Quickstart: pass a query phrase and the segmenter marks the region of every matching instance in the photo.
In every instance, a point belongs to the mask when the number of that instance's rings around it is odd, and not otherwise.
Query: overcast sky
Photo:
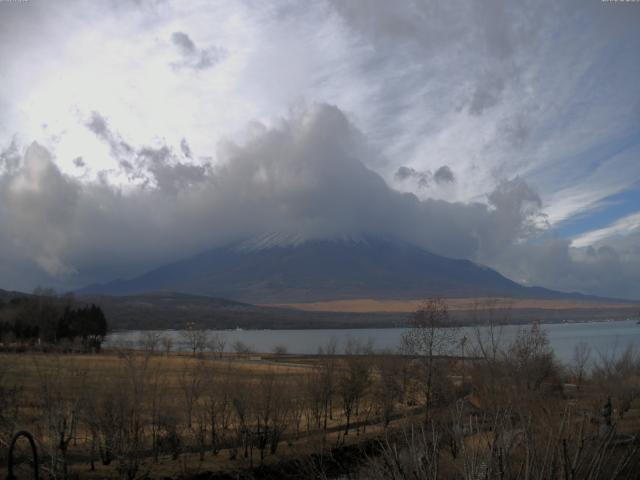
[[[533,2],[493,1],[226,1],[30,1],[0,3],[0,288],[29,290],[40,284],[64,289],[135,274],[225,243],[270,233],[298,239],[376,234],[394,235],[437,253],[481,262],[524,284],[604,295],[640,299],[640,3],[593,0]]]

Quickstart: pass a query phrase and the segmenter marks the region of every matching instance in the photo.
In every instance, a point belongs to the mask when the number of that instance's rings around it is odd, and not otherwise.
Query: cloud
[[[20,162],[20,156],[17,144],[13,138],[9,146],[0,152],[0,173],[5,172],[12,172],[19,166]]]
[[[191,68],[197,70],[204,70],[213,66],[223,58],[224,54],[223,50],[214,46],[207,49],[198,49],[190,37],[185,32],[174,32],[171,36],[172,43],[178,48],[181,56],[181,60],[177,62],[172,63],[172,67],[176,69],[187,68]]]
[[[216,166],[185,163],[183,155],[167,146],[132,147],[131,164],[126,167],[143,180],[125,188],[113,186],[109,181],[82,182],[60,172],[45,149],[35,143],[25,151],[17,168],[0,176],[0,251],[3,256],[3,278],[18,279],[7,286],[51,284],[64,288],[138,274],[146,270],[236,240],[256,237],[271,232],[300,239],[371,235],[392,236],[421,246],[432,252],[456,258],[468,258],[494,267],[518,281],[554,288],[637,298],[640,264],[637,232],[625,242],[575,249],[568,240],[535,241],[543,218],[540,195],[522,178],[503,179],[483,202],[450,202],[394,191],[381,176],[365,166],[364,160],[379,154],[340,109],[326,104],[319,104],[294,112],[271,127],[258,128],[246,143],[224,142],[218,151],[222,162]],[[119,137],[111,128],[97,128],[106,140]],[[445,165],[434,176],[450,179]],[[416,174],[409,168],[399,174],[411,178]]]
[[[491,78],[491,79],[479,82],[475,90],[469,106],[469,112],[473,115],[482,115],[485,110],[497,105],[500,99],[500,95],[504,87],[504,80],[500,78]]]
[[[116,125],[131,144],[150,144],[157,137],[176,148],[186,136],[193,151],[213,153],[221,138],[235,137],[250,120],[277,118],[298,102],[328,101],[353,114],[381,155],[365,164],[390,179],[403,164],[419,172],[434,171],[444,162],[456,175],[456,188],[429,190],[408,181],[404,187],[423,197],[431,195],[450,201],[470,201],[482,197],[494,189],[502,177],[520,176],[538,187],[551,225],[592,210],[601,198],[626,188],[640,173],[629,159],[627,173],[612,165],[615,149],[630,147],[627,139],[637,134],[638,104],[640,89],[637,81],[640,65],[633,61],[640,44],[636,23],[640,10],[594,2],[587,5],[574,1],[525,3],[486,1],[480,6],[456,0],[447,3],[431,1],[397,4],[379,0],[364,2],[320,1],[303,10],[277,1],[273,4],[205,2],[194,7],[175,0],[159,2],[72,2],[73,8],[60,9],[47,2],[30,2],[17,8],[0,1],[0,64],[4,66],[0,134],[5,140],[18,131],[26,144],[32,139],[57,150],[59,159],[91,156],[91,166],[111,167],[109,160],[87,152],[73,112],[97,111]],[[587,178],[597,164],[604,164],[597,181],[609,188],[594,188]],[[225,57],[202,75],[193,73],[219,59],[219,50]],[[69,160],[57,160],[63,169],[75,170]],[[207,57],[210,45],[220,49]]]
[[[99,137],[106,140],[110,140],[111,136],[111,132],[110,132],[106,121],[100,114],[96,112],[92,112],[91,118],[87,121],[86,126],[94,133]]]
[[[52,163],[78,199],[67,229],[43,257],[60,261],[68,282],[125,275],[168,258],[176,258],[272,224],[283,230],[297,228],[309,235],[340,230],[380,229],[376,221],[389,222],[388,230],[436,251],[481,261],[532,282],[587,288],[577,269],[572,276],[544,276],[535,261],[512,271],[500,257],[520,248],[523,262],[536,258],[542,240],[526,241],[542,228],[553,229],[575,216],[591,216],[605,199],[632,186],[640,175],[638,124],[640,62],[635,61],[640,45],[637,7],[596,2],[506,2],[490,0],[479,5],[458,0],[396,3],[380,0],[364,2],[318,1],[300,8],[285,2],[201,2],[196,6],[175,0],[90,2],[70,0],[69,8],[58,8],[54,2],[0,3],[0,63],[3,67],[3,88],[0,92],[0,146],[9,146],[0,155],[0,172],[5,183],[25,167],[24,146],[35,140],[52,153]],[[303,120],[329,116],[307,111],[312,101],[338,105],[357,125],[363,147],[336,148],[337,134],[329,142],[341,168],[315,161],[267,161],[268,156],[316,158],[309,136],[301,135]],[[581,237],[573,245],[553,244],[559,262],[566,256],[568,268],[605,264],[581,253],[593,240],[596,258],[605,259],[608,246],[633,267],[632,231],[624,231],[614,238]],[[26,249],[1,250],[0,278],[19,277],[32,284],[43,270],[34,252],[43,250],[37,241]],[[16,245],[22,235],[17,218],[0,205],[0,246]],[[339,181],[349,182],[379,202],[375,213],[359,197],[336,188]],[[270,180],[271,167],[298,185],[297,198],[287,183]],[[339,199],[344,198],[345,212],[320,214]],[[363,178],[373,178],[385,188],[364,187]],[[337,198],[328,198],[313,189],[314,181]],[[295,176],[320,163],[304,179]],[[72,161],[80,156],[87,166],[80,168]],[[114,261],[107,265],[96,260],[107,255]],[[500,195],[515,199],[516,205],[500,200]],[[359,170],[344,155],[359,160]],[[135,245],[151,243],[152,247],[137,250]]]
[[[418,171],[410,167],[404,166],[399,167],[394,176],[394,178],[398,181],[414,180],[417,184],[419,188],[424,188],[428,187],[431,182],[433,176],[430,171]]]
[[[537,200],[522,180],[505,181],[489,199],[489,204],[476,203],[466,204],[419,198],[393,190],[379,175],[366,167],[361,159],[377,155],[362,134],[337,107],[321,104],[297,113],[241,144],[229,142],[221,146],[222,163],[217,168],[183,163],[169,146],[134,148],[133,163],[126,167],[147,180],[124,190],[103,182],[82,183],[59,172],[48,152],[35,143],[26,152],[19,170],[2,177],[0,217],[14,247],[28,250],[31,262],[62,283],[75,284],[140,272],[146,268],[194,254],[232,240],[274,232],[305,238],[323,238],[349,235],[378,234],[398,237],[421,245],[433,252],[456,257],[479,258],[505,247],[526,233],[532,214],[527,205]],[[100,120],[92,125],[108,141],[119,137]]]
[[[640,241],[640,233],[638,231],[623,238],[623,242],[606,245],[576,248],[571,246],[570,239],[551,239],[533,244],[514,245],[505,250],[500,257],[494,260],[494,266],[515,280],[530,285],[543,285],[549,288],[567,291],[573,291],[614,298],[640,299],[640,274],[640,252],[638,248]]]
[[[417,187],[421,189],[429,187],[434,181],[436,185],[443,185],[450,184],[455,182],[455,176],[451,169],[448,166],[444,165],[440,167],[433,173],[429,170],[423,171],[419,171],[413,168],[405,166],[399,167],[394,175],[394,179],[399,182],[404,182],[410,180],[416,183]]]
[[[442,184],[453,183],[455,180],[455,176],[451,169],[447,165],[443,165],[434,172],[433,178],[437,184]]]
[[[180,143],[180,148],[182,152],[185,157],[191,159],[193,158],[191,150],[188,143],[187,143],[186,139],[183,138]]]
[[[117,134],[113,132],[109,126],[107,121],[100,113],[93,111],[90,116],[89,120],[85,124],[86,127],[97,136],[100,140],[104,142],[109,146],[111,154],[114,158],[120,159],[127,155],[130,155],[134,149]]]
[[[172,35],[172,41],[180,50],[183,56],[189,56],[198,52],[195,45],[188,35],[182,32],[174,32]]]
[[[79,194],[78,186],[60,173],[52,161],[48,151],[35,143],[26,150],[21,168],[0,177],[0,197],[2,204],[0,217],[5,234],[4,241],[8,244],[2,245],[4,252],[19,250],[30,257],[43,271],[52,276],[61,276],[73,273],[75,269],[64,259],[68,236],[67,226],[72,219]]]
[[[640,228],[640,213],[634,213],[618,220],[606,227],[590,231],[575,237],[572,241],[572,245],[576,247],[586,247],[599,244],[604,241],[611,241],[612,238],[623,238],[627,237],[631,234],[637,233]]]
[[[166,192],[176,192],[182,188],[191,186],[201,180],[209,164],[197,165],[181,162],[175,152],[166,145],[154,146],[146,146],[136,149],[123,140],[120,134],[110,128],[105,118],[97,112],[93,112],[87,127],[101,140],[109,146],[111,154],[118,161],[118,165],[125,174],[129,180],[143,186],[156,186]],[[193,160],[189,146],[184,138],[180,143],[180,149],[183,155],[189,160]],[[103,174],[108,176],[109,171]]]

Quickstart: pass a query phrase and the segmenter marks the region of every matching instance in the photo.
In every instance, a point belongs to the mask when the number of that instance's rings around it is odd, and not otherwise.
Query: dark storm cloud
[[[171,37],[172,41],[181,51],[182,55],[187,56],[195,54],[197,50],[196,49],[195,45],[188,35],[182,32],[174,32]]]
[[[158,147],[144,146],[136,150],[123,140],[118,132],[110,128],[106,119],[97,112],[93,112],[90,121],[85,125],[110,147],[112,156],[117,159],[120,167],[130,180],[135,180],[146,186],[153,184],[166,193],[173,193],[199,182],[204,178],[206,167],[184,163],[179,161],[174,151],[164,144]],[[184,157],[191,158],[191,151],[184,138],[180,145]]]
[[[417,184],[419,188],[424,188],[428,187],[432,179],[432,175],[430,171],[419,171],[410,167],[400,166],[393,177],[398,181],[414,180]]]
[[[134,169],[133,165],[128,161],[126,160],[120,160],[119,165],[128,173],[133,173]]]
[[[54,164],[48,151],[34,143],[29,149],[20,167],[12,172],[0,176],[0,223],[2,227],[0,237],[0,257],[30,258],[31,262],[50,275],[62,275],[72,273],[75,269],[65,261],[63,253],[69,234],[67,227],[73,220],[75,207],[81,193],[79,186],[63,175]],[[27,269],[33,265],[22,265]]]
[[[103,140],[107,140],[111,137],[111,133],[108,128],[106,120],[97,112],[92,112],[91,117],[86,123],[87,128],[90,130]]]
[[[455,181],[455,175],[449,166],[444,165],[440,167],[433,173],[429,170],[423,171],[419,171],[413,168],[404,166],[399,167],[394,175],[395,180],[400,182],[409,181],[414,181],[418,187],[422,189],[430,186],[434,182],[438,185],[444,185],[452,183]]]
[[[453,183],[455,180],[455,176],[451,169],[447,165],[443,165],[436,170],[433,177],[436,183],[441,184]]]
[[[7,148],[6,148],[0,152],[0,173],[4,171],[10,172],[16,169],[20,164],[20,160],[21,156],[18,149],[15,139],[13,139]]]
[[[202,166],[189,164],[178,161],[173,151],[168,146],[163,146],[159,148],[154,148],[146,147],[139,150],[137,154],[137,162],[141,171],[147,171],[157,186],[161,191],[175,193],[190,187],[205,180],[206,167]]]
[[[101,140],[109,146],[112,156],[118,159],[122,159],[124,156],[129,155],[133,152],[133,148],[116,133],[112,131],[106,119],[100,114],[100,113],[93,111],[89,119],[85,124],[87,128],[91,131]]]

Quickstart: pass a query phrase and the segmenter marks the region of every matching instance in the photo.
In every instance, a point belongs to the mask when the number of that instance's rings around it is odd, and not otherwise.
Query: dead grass
[[[466,311],[476,309],[482,310],[487,308],[502,309],[577,310],[610,309],[628,309],[634,306],[630,304],[604,303],[568,300],[519,299],[503,298],[493,298],[489,303],[487,298],[449,298],[445,299],[450,311]],[[281,304],[269,305],[269,306],[293,308],[305,311],[322,312],[367,313],[407,313],[414,312],[422,300],[418,299],[400,300],[385,300],[367,298],[363,299],[335,300],[318,302]]]
[[[42,376],[58,378],[63,385],[76,373],[86,375],[87,382],[81,387],[99,393],[101,384],[122,381],[122,388],[127,388],[127,373],[121,352],[107,351],[99,355],[57,354],[0,354],[0,364],[5,372],[3,383],[21,387],[21,426],[42,435],[42,429],[38,426],[37,397],[42,393]],[[297,356],[279,357],[272,355],[263,355],[260,360],[253,361],[228,354],[223,360],[210,355],[200,359],[186,354],[157,355],[149,356],[149,369],[161,372],[163,380],[163,395],[169,399],[164,408],[181,410],[180,377],[186,366],[206,362],[208,375],[231,373],[235,381],[259,387],[259,381],[267,372],[286,377],[290,395],[297,395],[295,376],[307,374],[321,358],[314,356]],[[329,431],[324,433],[318,431],[304,432],[297,440],[289,429],[276,454],[265,457],[265,463],[272,464],[313,454],[338,445],[360,443],[383,432],[381,425],[368,425],[365,434],[354,429],[345,437],[340,427],[344,424],[338,401],[332,411],[334,419],[328,423]],[[155,464],[150,456],[144,459],[139,473],[152,479],[186,477],[205,472],[218,472],[233,473],[247,469],[252,462],[240,454],[237,459],[231,460],[228,450],[222,449],[216,456],[208,451],[202,461],[198,453],[182,452],[177,460],[163,454]],[[96,471],[90,471],[86,442],[80,441],[70,449],[70,466],[72,472],[82,478],[120,478],[116,461],[107,467],[95,461]],[[550,407],[555,416],[560,416],[567,405],[575,403],[582,405],[601,405],[602,391],[591,386],[578,392],[574,398],[564,400],[557,396],[544,407]],[[631,409],[618,424],[620,432],[635,434],[640,430],[640,399],[636,399]],[[476,443],[486,444],[486,432],[468,438],[469,445]],[[69,382],[65,392],[70,396],[75,395],[79,383]],[[253,451],[253,465],[257,466],[260,462],[258,450]],[[397,429],[401,428],[402,420],[395,420],[391,427]],[[140,360],[144,357],[142,353],[125,352]],[[409,416],[410,409],[406,407],[398,412],[403,416]],[[77,436],[82,439],[89,434],[81,428]],[[339,369],[344,359],[338,356],[336,360]],[[183,430],[186,439],[193,441],[188,431]]]
[[[20,387],[20,427],[33,431],[41,442],[48,442],[40,421],[37,398],[42,394],[43,378],[56,379],[68,397],[76,396],[79,388],[99,393],[101,384],[122,382],[122,388],[128,388],[125,365],[120,354],[114,351],[108,351],[99,355],[23,353],[19,354],[5,353],[0,354],[0,361],[6,374],[2,382]],[[308,370],[300,367],[301,358],[296,358],[296,366],[273,362],[276,357],[265,357],[266,363],[228,356],[222,360],[213,356],[198,358],[184,354],[158,355],[149,356],[149,370],[161,370],[163,379],[163,395],[171,400],[164,406],[180,411],[181,407],[180,375],[187,365],[205,361],[208,375],[232,371],[233,379],[248,384],[258,384],[259,379],[267,372],[285,376],[291,385],[295,385],[294,376],[306,374]],[[253,460],[241,456],[231,461],[228,450],[222,449],[217,455],[207,452],[203,461],[198,453],[184,452],[175,460],[168,455],[161,456],[158,463],[154,463],[150,457],[144,459],[139,472],[151,478],[162,478],[193,475],[206,471],[219,472],[237,472],[260,464],[258,449],[253,451]],[[265,463],[270,464],[319,452],[337,445],[360,442],[381,432],[381,426],[366,426],[366,433],[356,434],[355,428],[347,438],[341,432],[342,419],[337,405],[333,412],[334,420],[328,422],[329,432],[302,433],[298,440],[290,432],[276,454],[265,457]],[[116,461],[106,467],[96,460],[94,472],[90,469],[86,442],[80,442],[69,449],[70,469],[81,478],[120,478]],[[76,383],[68,380],[76,375],[84,375],[87,383]],[[76,434],[80,439],[88,437],[89,432],[80,427]],[[313,368],[314,358],[308,358],[309,368]],[[143,353],[135,353],[134,358],[143,359]],[[298,392],[291,391],[292,396]]]

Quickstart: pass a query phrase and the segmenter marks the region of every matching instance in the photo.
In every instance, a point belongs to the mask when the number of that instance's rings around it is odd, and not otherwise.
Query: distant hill
[[[15,298],[22,297],[26,297],[30,295],[22,292],[13,291],[9,291],[1,289],[0,289],[0,301],[7,302],[12,299]]]
[[[261,306],[218,298],[169,292],[160,292],[121,296],[91,294],[75,296],[78,304],[97,304],[104,310],[111,330],[182,329],[191,321],[204,328],[219,329],[302,329],[325,328],[362,328],[406,326],[414,302],[408,300],[404,302],[391,302],[397,309],[358,311],[309,311],[289,307]],[[563,300],[555,301],[524,300],[515,302],[512,309],[507,301],[496,304],[497,309],[506,308],[497,318],[512,323],[526,323],[536,320],[551,322],[635,318],[639,306],[632,304],[583,303]],[[483,316],[469,307],[474,303],[474,299],[449,300],[452,321],[467,324],[483,320]],[[0,290],[0,305],[12,298],[30,296],[24,293]],[[300,308],[315,307],[310,303]],[[384,306],[387,302],[373,302]],[[323,304],[315,304],[316,309]]]
[[[78,301],[85,303],[95,303],[103,309],[112,329],[118,330],[141,329],[180,329],[192,322],[202,327],[214,329],[234,329],[238,327],[245,329],[273,328],[278,329],[385,327],[406,325],[407,313],[387,313],[365,314],[317,312],[307,312],[286,308],[263,307],[211,297],[165,292],[126,296],[84,295],[77,297]]]
[[[470,261],[443,257],[407,243],[379,238],[300,241],[294,238],[274,235],[217,248],[193,257],[161,267],[135,278],[86,287],[77,293],[86,294],[130,295],[148,292],[173,292],[233,299],[238,301],[262,304],[277,304],[360,298],[403,299],[423,298],[436,295],[447,297],[480,297],[493,296],[523,298],[580,299],[594,298],[572,293],[565,293],[534,287],[524,287],[489,268]]]
[[[77,301],[84,303],[94,303],[101,306],[107,317],[110,327],[115,330],[159,329],[182,329],[191,321],[204,328],[219,329],[266,329],[362,328],[406,326],[411,311],[390,311],[358,312],[336,311],[305,311],[289,308],[259,306],[216,298],[166,292],[126,296],[108,296],[100,295],[78,296]],[[507,304],[497,305],[497,309],[508,308],[492,319],[513,323],[527,323],[535,320],[548,322],[634,318],[637,313],[637,305],[631,305],[592,303],[578,306],[574,302],[562,300],[550,302],[548,306],[545,301],[529,301],[515,302],[514,308],[509,308]],[[484,320],[482,313],[470,310],[466,304],[472,303],[471,298],[461,302],[449,301],[451,307],[450,314],[453,321],[468,324]]]

